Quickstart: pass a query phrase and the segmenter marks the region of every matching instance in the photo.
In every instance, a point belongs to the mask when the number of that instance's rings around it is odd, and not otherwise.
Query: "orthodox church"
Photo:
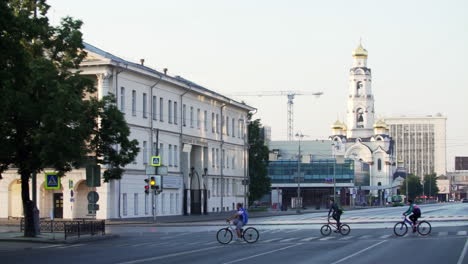
[[[359,186],[360,190],[368,190],[375,194],[396,194],[396,187],[401,179],[394,180],[394,173],[397,167],[395,158],[393,153],[394,147],[394,142],[389,135],[387,124],[382,120],[375,120],[374,97],[372,91],[372,84],[371,69],[367,67],[368,52],[360,43],[358,47],[352,51],[353,65],[349,73],[349,87],[347,101],[346,124],[338,120],[332,126],[332,134],[330,137],[333,143],[333,154],[336,156],[343,156],[348,159],[353,159],[355,162],[355,186]]]

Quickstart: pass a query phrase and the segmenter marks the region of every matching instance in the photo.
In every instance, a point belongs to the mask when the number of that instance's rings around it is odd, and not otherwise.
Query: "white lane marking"
[[[220,243],[216,241],[212,241],[214,242],[209,242],[202,244],[205,245],[209,245],[217,243]]]
[[[274,241],[280,240],[283,238],[272,238],[274,239],[270,239],[261,241],[263,243],[268,243]]]
[[[63,249],[75,247],[83,246],[85,244],[76,244],[72,245],[59,247],[56,248],[58,249]]]
[[[277,233],[282,231],[282,229],[277,229],[279,230],[275,230],[270,233],[272,234]]]
[[[239,262],[250,259],[261,256],[273,253],[280,251],[285,250],[289,248],[294,247],[301,245],[303,245],[300,243],[299,243],[285,247],[273,250],[266,252],[261,253],[247,257],[239,259],[238,259],[228,262],[223,263],[223,264],[227,264]]]
[[[459,231],[458,230],[457,235],[467,235],[467,231]]]
[[[348,237],[344,237],[337,240],[348,240],[354,238],[354,236],[346,236]]]
[[[284,239],[279,241],[277,241],[281,243],[282,242],[289,242],[296,239],[297,238],[287,238],[289,239]]]
[[[292,230],[286,231],[283,233],[290,233],[299,231],[301,229],[294,229]]]
[[[379,238],[382,238],[384,239],[389,237],[392,235],[387,234],[389,235],[384,235]]]
[[[327,240],[333,239],[335,237],[329,236],[327,237],[325,237],[320,239],[318,239],[322,241]]]
[[[39,248],[43,249],[48,248],[52,248],[56,247],[65,246],[63,244],[60,244],[56,245],[51,245],[39,247]]]
[[[447,236],[448,234],[448,232],[440,232],[439,231],[438,236]]]
[[[353,254],[339,260],[332,263],[330,264],[336,264],[342,262],[359,254],[366,251],[383,243],[387,241],[388,240],[384,240],[376,244],[372,245],[357,252]]]
[[[372,235],[364,235],[360,237],[358,238],[360,239],[367,239],[372,237]]]
[[[129,247],[135,247],[147,245],[154,244],[153,242],[145,242],[147,243],[144,243],[134,244]]]
[[[300,242],[308,242],[312,240],[318,238],[316,237],[308,237],[310,238],[305,238],[300,240]]]
[[[200,249],[187,251],[183,251],[181,252],[169,254],[161,256],[153,257],[142,259],[135,260],[117,263],[120,264],[132,264],[145,262],[163,259],[184,255],[205,251],[221,248],[223,246],[213,246],[215,247],[211,247]]]
[[[458,261],[457,264],[462,264],[468,248],[468,238],[465,243],[464,247],[462,251]]]

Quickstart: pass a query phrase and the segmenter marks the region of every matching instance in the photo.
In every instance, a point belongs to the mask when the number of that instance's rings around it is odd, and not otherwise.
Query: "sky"
[[[364,0],[303,1],[247,0],[228,1],[220,0],[170,0],[135,0],[131,1],[113,0],[49,0],[49,19],[57,25],[64,16],[71,16],[84,22],[82,30],[86,42],[126,59],[137,62],[143,57],[146,65],[161,71],[167,67],[169,75],[179,75],[227,96],[232,94],[295,90],[307,92],[324,92],[323,97],[297,96],[294,102],[294,131],[307,135],[307,139],[326,139],[331,133],[330,125],[338,119],[345,120],[348,86],[348,73],[352,63],[351,53],[362,37],[362,44],[369,51],[368,65],[372,70],[372,87],[375,99],[376,118],[387,116],[433,115],[440,113],[447,117],[447,170],[453,170],[454,156],[468,156],[468,15],[468,0],[431,1],[427,0],[402,0],[386,1]],[[234,99],[241,100],[258,109],[256,116],[265,125],[271,126],[273,140],[284,140],[287,136],[287,96],[259,97],[245,97],[235,96]]]

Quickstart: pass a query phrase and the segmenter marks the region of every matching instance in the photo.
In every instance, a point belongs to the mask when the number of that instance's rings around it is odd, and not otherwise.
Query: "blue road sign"
[[[159,156],[152,156],[151,159],[151,166],[153,166],[157,167],[161,166],[161,157]]]
[[[46,173],[45,176],[45,189],[60,189],[60,180],[57,173]]]

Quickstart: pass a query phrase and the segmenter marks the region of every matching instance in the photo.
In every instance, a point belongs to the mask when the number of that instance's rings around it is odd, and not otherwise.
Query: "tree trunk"
[[[35,221],[33,212],[34,206],[34,202],[30,200],[29,186],[29,182],[30,174],[31,173],[23,172],[21,174],[21,182],[22,198],[24,217],[24,236],[27,237],[34,237],[38,234],[36,234],[35,225],[34,221]]]

